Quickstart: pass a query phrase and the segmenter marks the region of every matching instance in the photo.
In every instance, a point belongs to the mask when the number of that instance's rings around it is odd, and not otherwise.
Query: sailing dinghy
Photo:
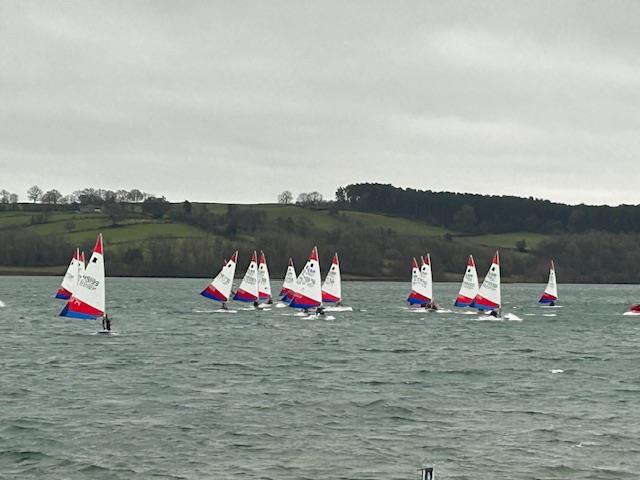
[[[297,278],[292,258],[289,258],[289,262],[281,290],[279,295],[282,301],[286,302],[291,300],[290,295]]]
[[[240,285],[233,298],[233,299],[237,301],[257,303],[259,298],[257,268],[257,256],[256,251],[254,251],[249,265]]]
[[[321,308],[322,300],[321,281],[320,270],[317,247],[313,247],[308,260],[297,279],[292,289],[293,293],[289,306],[293,308],[297,308],[307,310],[313,308]]]
[[[416,258],[413,259],[412,268],[412,290],[407,300],[410,305],[426,306],[431,304],[433,295],[432,288],[432,278],[429,254],[427,258],[421,257],[421,266],[419,270]]]
[[[259,300],[271,304],[272,302],[270,279],[266,258],[264,252],[261,251],[259,263],[257,276],[258,280],[258,294]]]
[[[478,292],[470,306],[483,311],[497,312],[493,316],[499,316],[501,304],[501,291],[500,276],[499,253],[496,251],[490,267]]]
[[[539,300],[539,304],[546,306],[555,306],[555,303],[558,299],[558,294],[557,287],[555,270],[553,261],[551,261],[549,276],[547,285],[542,295]]]
[[[479,290],[479,284],[474,260],[472,255],[469,255],[468,259],[467,266],[459,292],[455,302],[453,306],[460,307],[470,307]]]
[[[335,253],[329,270],[322,285],[322,302],[327,303],[340,304],[342,299],[341,292],[341,278],[338,254]]]
[[[230,298],[236,267],[238,255],[236,250],[229,260],[225,262],[220,272],[200,294],[205,297],[222,303],[222,309],[226,309],[226,303]]]
[[[58,290],[55,296],[55,298],[67,300],[71,297],[79,281],[81,276],[84,272],[84,263],[81,258],[79,248],[76,248],[64,277]]]
[[[111,333],[110,326],[110,321],[106,313],[105,290],[105,272],[103,250],[103,239],[101,233],[97,239],[93,252],[84,273],[81,277],[67,303],[59,315],[61,316],[83,320],[95,320],[102,317],[104,329],[98,333]]]

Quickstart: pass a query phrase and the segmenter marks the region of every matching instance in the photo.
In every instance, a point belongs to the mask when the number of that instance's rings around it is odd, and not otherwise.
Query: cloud
[[[398,2],[191,2],[4,2],[0,7],[0,163],[3,173],[0,187],[22,193],[33,183],[67,192],[86,186],[137,188],[167,195],[171,200],[273,201],[284,188],[295,192],[316,190],[331,197],[337,186],[356,181],[379,181],[418,188],[534,196],[577,203],[636,203],[637,194],[626,179],[640,174],[638,130],[640,126],[640,65],[638,60],[640,6],[634,2]]]

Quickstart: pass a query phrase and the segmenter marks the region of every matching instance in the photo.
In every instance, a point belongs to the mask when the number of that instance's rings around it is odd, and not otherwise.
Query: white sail
[[[331,266],[325,278],[325,280],[322,286],[322,301],[326,303],[338,303],[342,300],[341,291],[341,275],[338,254],[335,252]]]
[[[478,293],[479,289],[479,284],[474,260],[472,255],[469,255],[467,266],[459,292],[454,305],[458,307],[465,307],[470,306]]]
[[[237,263],[238,253],[237,250],[224,265],[219,273],[200,294],[215,301],[224,302],[228,301],[231,293]]]
[[[428,253],[426,257],[421,257],[422,262],[420,274],[423,280],[423,284],[424,294],[429,300],[433,301],[433,284],[431,263],[430,254]]]
[[[496,251],[490,268],[486,275],[482,285],[472,304],[473,307],[483,310],[498,310],[501,305],[501,285],[500,276],[499,253]]]
[[[317,247],[314,247],[312,250],[308,260],[297,279],[293,289],[293,297],[289,305],[294,308],[311,308],[320,307],[322,300],[321,283],[320,270]]]
[[[290,258],[280,294],[280,297],[284,297],[288,296],[295,284],[297,277],[292,259]]]
[[[553,260],[551,262],[548,283],[538,303],[545,304],[549,304],[558,300],[558,295],[556,277],[555,269]]]
[[[82,274],[84,273],[84,264],[81,260],[79,249],[76,249],[61,283],[61,284],[56,294],[56,298],[68,300],[75,290]]]
[[[234,296],[234,300],[249,302],[254,302],[258,300],[258,294],[259,296],[258,288],[257,265],[257,255],[254,250],[250,263],[239,287]]]
[[[96,242],[92,255],[86,268],[72,296],[63,310],[60,315],[70,317],[82,319],[95,319],[105,314],[105,273],[103,251],[103,244],[102,235],[100,234]]]
[[[420,281],[420,269],[417,262],[415,256],[412,260],[412,265],[411,286],[411,290],[412,292],[416,291],[419,287],[418,285]]]
[[[258,291],[260,300],[267,300],[267,301],[271,299],[271,291],[270,278],[266,258],[264,252],[261,251],[258,269]]]

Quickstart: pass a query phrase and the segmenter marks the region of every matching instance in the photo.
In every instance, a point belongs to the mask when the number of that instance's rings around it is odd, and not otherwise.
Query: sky
[[[378,182],[422,189],[534,197],[569,203],[606,204],[640,204],[640,1],[627,1],[326,1],[29,1],[0,1],[0,187],[19,194],[23,201],[31,184],[68,193],[81,188],[140,189],[175,201],[274,202],[281,191],[317,191],[332,199],[337,187],[355,182]]]

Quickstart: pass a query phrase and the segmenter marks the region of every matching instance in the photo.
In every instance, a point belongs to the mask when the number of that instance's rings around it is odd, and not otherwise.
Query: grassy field
[[[348,227],[352,230],[359,229],[360,225],[375,229],[392,230],[397,236],[419,238],[442,238],[448,234],[452,235],[457,245],[472,251],[479,246],[510,250],[517,255],[524,255],[515,252],[516,241],[525,240],[528,250],[534,253],[540,242],[547,238],[545,235],[523,232],[469,236],[457,236],[455,232],[423,222],[395,216],[352,211],[332,212],[328,209],[310,209],[294,205],[259,204],[255,205],[236,205],[237,210],[252,210],[264,213],[263,222],[255,233],[244,231],[231,238],[223,236],[224,224],[215,235],[199,227],[177,221],[170,218],[183,218],[178,215],[167,215],[159,220],[144,216],[138,206],[127,212],[115,227],[109,215],[92,211],[85,212],[63,211],[49,212],[44,223],[40,212],[0,211],[0,232],[13,230],[27,232],[44,237],[49,236],[61,238],[69,245],[82,247],[89,253],[97,234],[103,233],[108,250],[124,254],[139,248],[145,256],[156,246],[150,240],[159,238],[170,239],[206,239],[205,245],[213,246],[215,242],[225,241],[240,249],[255,248],[256,238],[264,232],[278,239],[290,235],[293,230],[283,231],[283,221],[287,224],[292,220],[298,233],[300,225],[306,225],[308,232],[308,241],[313,242],[317,231],[333,231]],[[66,265],[48,267],[0,267],[0,275],[37,273],[44,274],[58,274],[66,269]],[[193,212],[203,206],[210,212],[220,216],[226,214],[230,206],[226,204],[192,204]],[[182,207],[179,203],[173,208],[182,212]],[[184,253],[195,258],[197,253]]]
[[[46,223],[32,224],[32,219],[38,216],[37,212],[24,212],[0,211],[0,229],[23,229],[41,235],[58,235],[72,244],[89,245],[99,233],[103,233],[109,244],[140,244],[153,237],[184,238],[205,237],[212,236],[200,228],[183,223],[146,218],[138,211],[133,212],[113,226],[111,218],[104,214],[91,212],[50,212]],[[394,216],[352,211],[341,211],[337,214],[333,214],[327,209],[309,209],[295,205],[258,204],[254,205],[237,205],[239,209],[253,209],[265,213],[265,229],[278,233],[278,222],[290,218],[296,223],[305,222],[312,229],[328,230],[339,229],[347,223],[358,223],[371,228],[391,229],[399,235],[433,237],[441,237],[448,233],[455,235],[452,231],[422,222]],[[549,236],[527,232],[514,232],[510,233],[455,237],[457,242],[506,249],[515,249],[516,242],[524,239],[529,250],[533,250]],[[211,203],[193,205],[204,205],[210,212],[221,215],[226,213],[229,206],[225,204]]]
[[[462,237],[466,241],[473,244],[493,247],[514,249],[517,241],[524,240],[526,243],[527,250],[535,250],[541,242],[549,238],[549,235],[527,232],[513,232],[515,233],[494,234],[490,234],[475,236],[470,236]]]

